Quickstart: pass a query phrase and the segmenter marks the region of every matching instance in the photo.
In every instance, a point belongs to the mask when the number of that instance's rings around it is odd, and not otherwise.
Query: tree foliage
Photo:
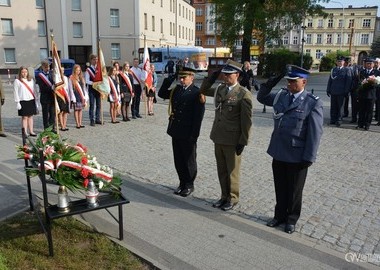
[[[372,57],[380,57],[380,36],[375,40],[374,40],[371,46],[371,50],[370,55]]]
[[[321,11],[323,7],[318,4],[320,2],[327,2],[330,0],[289,0],[285,1],[281,0],[211,0],[215,5],[215,15],[219,33],[228,46],[233,50],[236,39],[241,35],[243,39],[242,44],[242,61],[250,61],[250,48],[252,41],[253,30],[256,39],[260,41],[262,47],[265,41],[278,38],[294,25],[301,25],[302,21],[307,15],[318,14],[326,14]],[[278,27],[285,24],[286,28]]]

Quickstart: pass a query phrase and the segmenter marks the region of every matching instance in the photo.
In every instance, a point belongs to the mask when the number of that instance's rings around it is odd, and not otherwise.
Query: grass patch
[[[125,248],[113,242],[104,235],[93,230],[75,219],[71,217],[57,219],[52,221],[52,230],[54,250],[54,257],[49,257],[47,238],[43,232],[37,217],[34,213],[26,212],[4,221],[0,223],[0,270],[27,269],[78,269],[82,270],[107,269],[121,269],[146,270],[150,267],[141,261]]]

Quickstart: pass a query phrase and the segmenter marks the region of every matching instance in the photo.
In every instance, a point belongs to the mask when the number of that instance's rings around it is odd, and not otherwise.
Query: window
[[[178,37],[181,37],[181,26],[178,26]]]
[[[75,38],[79,38],[83,37],[83,33],[82,24],[81,22],[73,22],[73,37]]]
[[[317,38],[316,42],[317,44],[321,44],[322,42],[322,34],[317,34]]]
[[[110,27],[120,27],[119,14],[119,9],[110,9]]]
[[[255,46],[259,45],[259,41],[257,39],[253,38],[251,42],[252,45]]]
[[[242,46],[242,39],[237,39],[235,42],[235,46]]]
[[[203,14],[203,9],[201,8],[197,8],[196,11],[196,16],[202,16]]]
[[[5,63],[16,63],[15,53],[15,49],[13,48],[4,48],[5,59]]]
[[[348,34],[347,37],[347,43],[349,44],[351,41],[351,34]]]
[[[338,28],[343,28],[343,19],[339,19],[338,24]]]
[[[196,31],[202,31],[203,26],[202,22],[196,22]]]
[[[72,10],[75,11],[79,11],[83,10],[81,8],[81,0],[72,0]]]
[[[289,37],[287,36],[286,35],[283,39],[283,43],[284,45],[288,45],[289,43]]]
[[[212,37],[208,37],[206,41],[206,45],[215,45],[215,39]]]
[[[314,27],[311,25],[313,25],[312,21],[313,23],[312,19],[308,19],[307,23],[307,27],[310,28]]]
[[[172,26],[173,28],[172,22],[170,22],[170,35],[173,35]]]
[[[48,58],[48,50],[45,48],[40,48],[40,60],[42,60]]]
[[[311,50],[310,49],[306,49],[305,52],[306,55],[310,55],[311,54]]]
[[[120,59],[120,44],[118,43],[111,43],[111,57],[113,60],[117,60]]]
[[[293,39],[293,45],[297,45],[298,43],[298,36],[294,36]]]
[[[328,19],[328,23],[327,27],[329,28],[333,28],[333,19]]]
[[[44,8],[44,0],[36,0],[36,8]],[[9,5],[9,0],[7,1],[0,1],[1,2],[8,2],[8,7]]]
[[[152,16],[152,31],[155,31],[155,16]]]
[[[144,13],[144,29],[147,30],[148,29],[147,14],[148,13]]]
[[[323,19],[318,19],[318,28],[323,28]]]
[[[208,31],[214,31],[214,23],[212,22],[210,22],[208,26]]]
[[[163,19],[160,19],[160,33],[163,33]]]
[[[306,37],[306,44],[312,44],[312,35],[311,34],[307,34]]]
[[[5,35],[13,36],[14,35],[13,28],[13,24],[12,19],[1,19],[2,25],[2,34]]]
[[[332,52],[331,49],[327,49],[326,52],[326,54],[328,54]]]
[[[316,59],[319,59],[323,57],[323,52],[322,54],[321,50],[317,49],[316,52]]]
[[[361,27],[366,28],[370,28],[371,26],[371,19],[363,19],[363,26]]]
[[[332,44],[332,34],[327,34],[326,44],[327,43],[328,44]]]
[[[349,22],[349,28],[353,28],[354,26],[354,19],[350,19]]]
[[[337,39],[336,43],[339,44],[343,43],[342,42],[342,38],[341,34],[337,34]]]
[[[163,7],[163,0],[160,1],[160,6]]]
[[[41,20],[39,20],[38,23],[38,36],[46,36],[46,32],[45,21]]]
[[[179,16],[181,16],[181,4],[179,4]]]
[[[369,44],[369,34],[363,34],[361,35],[360,44]]]
[[[202,42],[201,38],[197,37],[195,39],[195,46],[202,46]]]

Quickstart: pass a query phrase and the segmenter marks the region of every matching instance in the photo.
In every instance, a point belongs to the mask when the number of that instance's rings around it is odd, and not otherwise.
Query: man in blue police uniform
[[[335,125],[338,127],[341,125],[343,116],[344,105],[345,99],[350,92],[352,85],[352,74],[351,70],[344,66],[345,62],[345,56],[337,56],[336,66],[331,71],[327,86],[327,95],[331,97],[330,114],[330,125]]]
[[[295,230],[295,226],[300,216],[302,205],[302,194],[307,174],[308,168],[316,159],[317,152],[322,134],[323,120],[323,111],[322,102],[319,98],[308,92],[305,89],[309,72],[297,66],[288,66],[287,74],[285,77],[288,81],[287,88],[282,88],[278,93],[271,93],[272,88],[282,79],[282,75],[269,79],[267,82],[262,84],[257,96],[259,102],[269,106],[273,106],[274,114],[274,128],[267,153],[273,158],[272,167],[273,172],[276,197],[276,202],[274,218],[266,224],[270,227],[276,227],[285,222],[285,232],[292,234]]]
[[[180,183],[174,194],[186,197],[190,195],[194,190],[194,181],[197,175],[196,148],[202,122],[205,110],[205,105],[199,100],[199,88],[193,84],[195,70],[189,68],[183,67],[179,74],[180,84],[176,85],[174,89],[169,89],[171,84],[175,80],[174,76],[165,79],[159,91],[158,96],[164,99],[170,99],[169,106],[169,122],[167,132],[172,138],[172,144],[175,167],[179,177]]]

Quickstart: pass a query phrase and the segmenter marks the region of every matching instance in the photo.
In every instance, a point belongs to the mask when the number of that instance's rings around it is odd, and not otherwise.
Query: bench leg
[[[119,240],[123,240],[123,212],[122,205],[120,205],[118,206],[119,216]]]

